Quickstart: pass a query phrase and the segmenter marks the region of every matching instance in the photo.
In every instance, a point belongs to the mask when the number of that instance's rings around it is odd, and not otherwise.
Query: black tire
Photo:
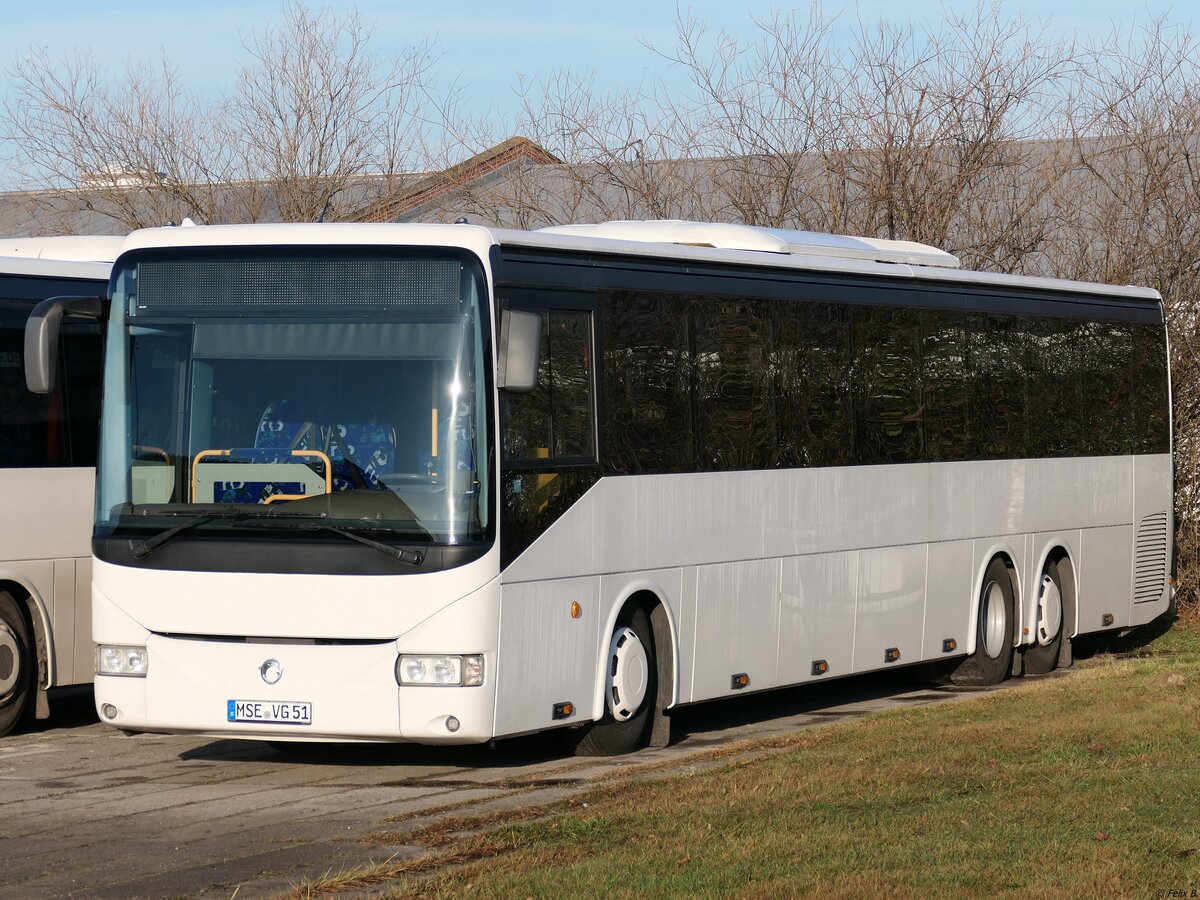
[[[1035,635],[1035,643],[1026,650],[1023,655],[1024,670],[1028,674],[1042,675],[1054,671],[1057,667],[1060,656],[1066,623],[1064,604],[1062,598],[1062,581],[1056,560],[1049,560],[1043,573],[1042,579],[1049,578],[1060,598],[1057,631],[1045,644],[1041,643],[1040,633]],[[1042,587],[1039,582],[1039,594],[1034,600],[1035,604],[1040,600]],[[1041,615],[1039,608],[1039,624]]]
[[[1015,602],[1011,580],[1003,560],[995,557],[986,570],[978,604],[975,652],[958,663],[949,679],[956,685],[990,685],[999,683],[1009,676],[1011,670],[1015,627]],[[1004,622],[998,621],[1002,613]]]
[[[21,720],[29,706],[33,694],[36,659],[29,626],[26,621],[21,606],[8,592],[0,591],[0,736],[8,734]]]
[[[612,756],[628,753],[648,745],[653,717],[652,712],[657,696],[657,671],[654,652],[653,635],[648,615],[639,605],[623,610],[615,626],[613,638],[624,628],[632,630],[641,643],[646,655],[646,686],[644,695],[638,707],[629,718],[622,721],[614,717],[611,698],[606,695],[605,713],[602,719],[571,733],[575,739],[574,752],[581,756]],[[606,667],[607,678],[611,679],[611,669]]]

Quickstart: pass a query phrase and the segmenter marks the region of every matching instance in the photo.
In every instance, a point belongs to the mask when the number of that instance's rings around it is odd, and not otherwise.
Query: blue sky
[[[438,71],[443,80],[458,78],[477,114],[491,111],[511,118],[518,75],[534,78],[565,67],[593,72],[599,87],[636,86],[640,81],[664,79],[670,87],[671,71],[644,43],[669,51],[673,43],[676,6],[672,0],[607,0],[603,3],[457,0],[438,3],[427,0],[360,0],[356,4],[309,0],[313,8],[347,9],[354,5],[374,29],[373,46],[386,52],[427,34],[435,38],[441,53]],[[0,67],[6,69],[31,44],[47,48],[54,57],[78,49],[90,49],[103,64],[116,72],[129,61],[156,61],[163,52],[178,65],[184,81],[201,93],[218,93],[232,82],[243,57],[242,38],[278,19],[284,4],[275,0],[217,0],[185,4],[128,0],[0,0]],[[1165,13],[1185,24],[1191,17],[1189,6],[1165,2],[1133,3],[1123,0],[1045,0],[1041,3],[1005,2],[1004,10],[1049,20],[1053,30],[1096,36]],[[808,9],[808,1],[785,3],[727,0],[681,0],[712,26],[749,37],[754,32],[751,15],[769,16],[772,10]],[[937,17],[943,5],[939,0],[843,0],[824,2],[826,12],[843,11],[841,19],[849,29],[857,15],[869,21],[884,17]],[[0,186],[10,186],[0,173]],[[6,155],[0,142],[0,160]],[[7,79],[0,92],[7,94]]]

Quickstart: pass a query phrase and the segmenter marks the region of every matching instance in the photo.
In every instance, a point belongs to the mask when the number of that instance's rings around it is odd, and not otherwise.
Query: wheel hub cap
[[[1039,645],[1046,646],[1053,642],[1057,636],[1061,625],[1062,617],[1061,595],[1058,587],[1049,574],[1044,574],[1041,582],[1038,603],[1038,613],[1037,634]]]
[[[6,624],[0,621],[0,700],[5,699],[15,688],[21,675],[20,668],[20,658],[16,635],[9,628]]]
[[[1006,613],[1004,596],[1001,587],[996,583],[991,581],[984,591],[983,639],[984,649],[989,658],[997,658],[1003,650],[1006,630]]]
[[[617,629],[610,644],[607,701],[609,710],[616,721],[627,721],[635,715],[645,698],[649,681],[648,657],[645,648],[635,632],[626,626]]]

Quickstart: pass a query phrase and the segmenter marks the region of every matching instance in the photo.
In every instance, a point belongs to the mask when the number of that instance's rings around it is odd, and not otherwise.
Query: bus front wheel
[[[605,712],[600,720],[576,732],[575,754],[583,756],[609,756],[627,753],[645,746],[649,742],[653,708],[657,695],[657,671],[654,653],[653,634],[648,615],[641,606],[632,606],[622,611],[609,642],[606,660]]]
[[[29,628],[19,604],[8,592],[0,591],[0,736],[7,735],[20,720],[28,705],[33,686],[34,656]]]
[[[961,661],[951,676],[951,682],[960,685],[992,685],[1002,681],[1010,674],[1015,630],[1015,599],[1011,580],[1003,560],[995,557],[986,570],[978,604],[975,652]]]

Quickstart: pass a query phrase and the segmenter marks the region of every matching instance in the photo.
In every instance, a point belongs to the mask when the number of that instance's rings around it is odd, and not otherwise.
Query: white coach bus
[[[91,533],[102,360],[99,320],[70,322],[63,330],[55,364],[59,375],[57,391],[39,396],[26,390],[22,359],[26,319],[37,303],[57,295],[92,295],[98,304],[107,294],[109,274],[122,237],[67,237],[0,239],[0,736],[8,733],[28,712],[44,718],[48,713],[48,689],[92,681],[95,659],[90,626]]]
[[[921,662],[942,661],[958,681],[980,683],[1068,664],[1075,635],[1147,623],[1169,607],[1173,488],[1169,383],[1162,300],[1153,290],[960,271],[954,257],[924,245],[726,225],[645,221],[518,232],[461,225],[294,225],[156,229],[131,234],[115,267],[108,327],[93,580],[97,705],[103,721],[123,729],[281,740],[471,742],[559,727],[573,728],[580,752],[613,753],[667,740],[667,710],[682,704]],[[31,317],[31,332],[52,338],[55,303]],[[32,339],[30,384],[52,381]]]

